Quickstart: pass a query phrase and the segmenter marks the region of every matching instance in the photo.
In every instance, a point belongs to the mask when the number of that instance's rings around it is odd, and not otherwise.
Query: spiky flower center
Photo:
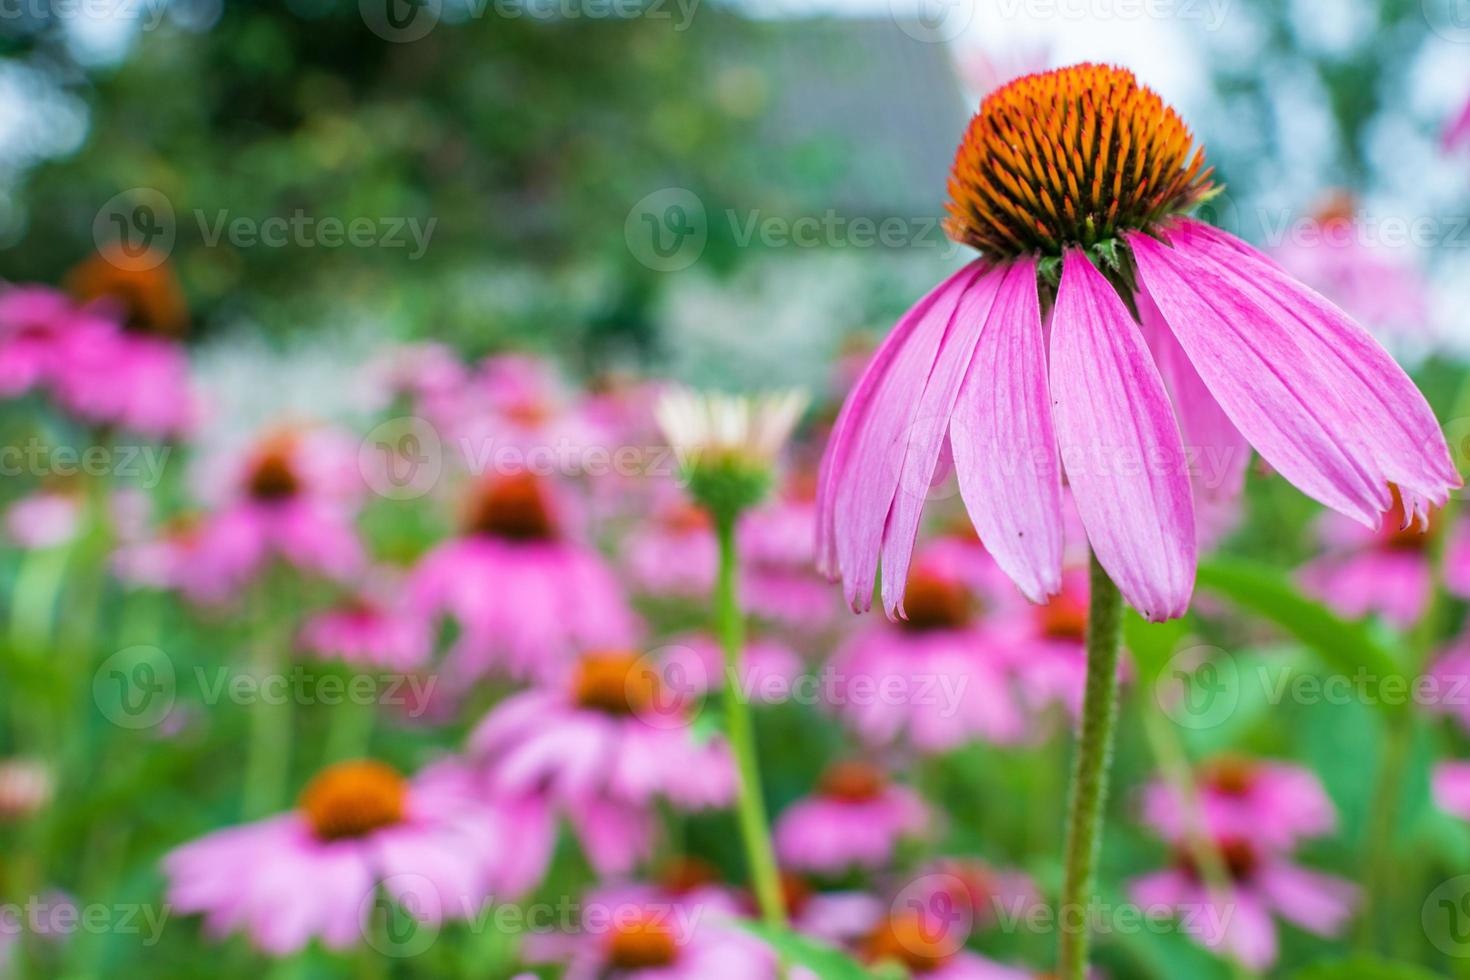
[[[962,628],[970,622],[973,616],[973,598],[963,584],[953,579],[918,568],[910,574],[904,595],[905,629],[916,632]]]
[[[358,838],[403,821],[406,809],[407,783],[394,769],[377,761],[360,760],[338,763],[322,771],[303,789],[299,804],[316,836],[324,841]]]
[[[868,803],[881,797],[886,786],[886,777],[880,769],[868,763],[860,761],[843,761],[830,766],[822,776],[819,785],[819,793],[828,799],[846,803]]]
[[[541,483],[532,473],[519,472],[488,479],[479,487],[470,502],[466,523],[467,529],[471,532],[516,542],[526,542],[550,540],[556,537],[556,526]]]
[[[1113,241],[1124,230],[1144,230],[1208,197],[1213,189],[1202,151],[1177,113],[1126,69],[1094,64],[1083,64],[1021,77],[988,95],[971,121],[958,150],[949,182],[947,231],[952,238],[997,258],[1026,254],[1058,256],[1067,245],[1091,248]]]
[[[673,965],[677,961],[678,949],[674,935],[660,917],[651,911],[640,910],[638,914],[616,924],[609,934],[607,958],[609,967],[627,971],[662,968]]]
[[[634,652],[601,652],[584,655],[579,661],[574,680],[574,699],[579,707],[619,716],[634,715],[646,710],[657,701],[659,690],[658,675]]]

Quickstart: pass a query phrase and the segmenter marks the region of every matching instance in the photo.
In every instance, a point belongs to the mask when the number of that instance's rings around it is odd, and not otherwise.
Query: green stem
[[[717,516],[716,527],[719,546],[719,567],[715,599],[717,628],[724,655],[725,682],[723,700],[730,746],[738,769],[737,818],[756,898],[764,923],[774,927],[785,926],[786,914],[761,786],[750,710],[742,695],[740,664],[745,644],[745,621],[737,599],[736,582],[737,561],[734,518]]]
[[[281,636],[274,617],[284,617],[285,610],[271,607],[273,570],[266,574],[258,586],[255,618],[259,634],[254,638],[251,666],[262,694],[255,703],[249,705],[250,725],[243,798],[243,816],[247,819],[259,818],[276,810],[286,798],[293,715],[289,697],[282,703],[273,704],[263,695],[270,679],[280,674],[284,667],[286,649],[289,641]]]
[[[1087,673],[1083,713],[1073,769],[1065,849],[1065,876],[1059,918],[1059,980],[1085,980],[1088,956],[1087,918],[1092,899],[1117,716],[1117,676],[1123,603],[1117,588],[1094,556],[1091,563],[1091,595],[1086,637]]]

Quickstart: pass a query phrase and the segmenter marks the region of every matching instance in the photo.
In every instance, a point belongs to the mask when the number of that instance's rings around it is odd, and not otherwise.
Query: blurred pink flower
[[[1356,199],[1341,191],[1319,206],[1305,235],[1298,233],[1271,251],[1271,256],[1289,273],[1330,300],[1354,318],[1382,336],[1424,337],[1431,332],[1428,279],[1411,260],[1395,254],[1392,249],[1371,244],[1359,230]]]
[[[494,794],[515,797],[538,793],[554,803],[570,819],[592,863],[603,873],[626,873],[651,845],[651,804],[661,798],[684,810],[721,806],[733,799],[735,773],[723,740],[702,737],[693,730],[690,709],[679,695],[666,693],[654,668],[634,653],[588,653],[560,680],[512,695],[488,712],[471,736],[471,747]]]
[[[883,772],[867,762],[850,761],[834,764],[824,774],[815,793],[791,804],[776,820],[773,837],[779,860],[785,868],[822,874],[838,874],[855,868],[880,869],[889,863],[901,838],[921,835],[929,828],[930,810],[918,795],[908,788],[891,782]]]
[[[337,950],[360,944],[370,927],[364,917],[380,887],[409,914],[436,926],[442,919],[472,917],[490,897],[516,896],[532,888],[543,876],[555,840],[550,823],[534,804],[487,804],[467,769],[448,759],[407,780],[381,762],[343,762],[321,772],[303,791],[299,809],[254,823],[217,831],[171,851],[163,861],[170,903],[184,914],[204,914],[206,930],[217,939],[241,930],[264,952],[283,957],[301,950],[314,938]]]
[[[119,575],[138,584],[177,589],[196,603],[217,604],[233,600],[277,558],[301,570],[346,582],[361,571],[365,558],[354,524],[361,488],[355,444],[344,434],[326,428],[283,428],[266,433],[244,452],[218,461],[206,475],[206,493],[214,504],[212,511],[169,528],[160,538],[124,546],[116,557]]]
[[[905,969],[905,974],[927,980],[1032,980],[1034,973],[999,964],[964,948],[963,937],[956,937],[926,913],[905,908],[897,908],[885,916],[860,945],[861,957],[873,964],[896,964]]]
[[[816,520],[814,485],[803,487],[800,481],[791,480],[777,498],[748,512],[741,523],[739,541],[742,577],[741,590],[745,605],[752,614],[808,633],[831,625],[840,607],[834,588],[816,571],[814,547]]]
[[[756,938],[732,925],[728,909],[673,899],[661,889],[635,883],[603,887],[582,898],[583,919],[579,933],[569,939],[564,980],[600,980],[614,976],[637,980],[776,980],[778,967],[774,955]]]
[[[1302,568],[1298,576],[1305,588],[1343,616],[1358,618],[1374,612],[1396,627],[1405,628],[1417,623],[1427,607],[1433,590],[1432,546],[1434,538],[1428,527],[1428,514],[1418,517],[1406,512],[1395,489],[1392,506],[1385,514],[1379,530],[1373,531],[1333,513],[1323,514],[1317,527],[1325,552]],[[1461,571],[1466,558],[1458,531],[1447,555],[1446,587],[1463,596],[1470,583]],[[1451,566],[1456,574],[1447,574]]]
[[[1278,958],[1278,936],[1273,914],[1319,936],[1339,936],[1353,914],[1359,892],[1354,884],[1343,879],[1301,868],[1291,863],[1285,855],[1249,838],[1227,837],[1217,842],[1232,886],[1227,896],[1213,895],[1188,853],[1180,852],[1174,867],[1135,879],[1128,888],[1133,901],[1144,907],[1169,907],[1180,911],[1179,928],[1205,947],[1235,959],[1254,971],[1264,971]]]
[[[1455,761],[1441,763],[1435,766],[1432,773],[1432,796],[1439,809],[1460,819],[1470,821],[1470,762]]]
[[[415,613],[428,618],[448,613],[462,630],[450,655],[450,667],[468,681],[497,669],[517,678],[557,676],[577,651],[591,647],[629,647],[634,641],[639,625],[609,567],[597,552],[575,539],[565,513],[565,504],[549,481],[522,472],[483,478],[472,492],[461,535],[439,545],[421,560],[409,577],[408,588]]]
[[[1463,633],[1443,650],[1428,670],[1427,675],[1434,685],[1431,710],[1456,717],[1465,730],[1470,731],[1470,633]]]
[[[925,554],[915,565],[909,576],[906,619],[897,623],[880,620],[870,622],[843,642],[829,662],[835,709],[865,741],[876,746],[903,740],[922,752],[945,752],[976,738],[995,743],[1015,743],[1027,735],[1027,721],[1008,663],[1008,655],[978,616],[975,599],[952,567]]]
[[[435,342],[425,342],[394,347],[369,363],[364,369],[366,396],[369,406],[376,410],[388,410],[399,404],[437,427],[447,427],[455,421],[460,397],[469,373],[467,367],[447,345]]]
[[[23,548],[31,550],[54,547],[71,541],[80,528],[85,504],[80,487],[62,489],[45,489],[21,498],[7,508],[4,519],[5,530],[10,539]]]
[[[91,424],[113,426],[152,437],[174,437],[188,433],[199,420],[200,404],[190,379],[188,359],[183,347],[174,340],[116,329],[74,333],[64,344],[65,352],[56,371],[54,387],[58,402],[72,413]]]
[[[636,590],[660,598],[676,597],[707,601],[713,589],[718,553],[711,521],[706,512],[688,500],[682,491],[665,482],[664,489],[648,518],[634,525],[625,536],[621,549],[628,574]]]
[[[1197,774],[1198,810],[1202,831],[1216,838],[1247,838],[1271,848],[1288,849],[1307,839],[1332,833],[1337,827],[1336,810],[1315,773],[1303,767],[1233,755],[1222,755],[1201,766]],[[1171,785],[1160,779],[1144,788],[1141,803],[1142,819],[1162,838],[1171,844],[1183,844],[1194,830],[1190,811]]]
[[[722,689],[725,679],[723,651],[717,639],[707,633],[675,635],[659,649],[663,656],[657,667],[666,685],[694,696]],[[792,699],[796,680],[802,672],[802,659],[788,646],[769,638],[753,638],[748,640],[741,658],[741,678],[742,696],[753,703],[781,703]]]
[[[9,287],[0,292],[0,397],[15,397],[52,380],[60,359],[63,337],[84,322],[67,294],[44,286],[25,285]],[[107,329],[106,325],[90,320],[86,329]]]
[[[317,656],[372,667],[407,670],[425,665],[432,653],[432,639],[429,624],[410,610],[402,593],[395,586],[392,575],[369,582],[342,602],[310,617],[301,628],[298,643],[302,649]]]

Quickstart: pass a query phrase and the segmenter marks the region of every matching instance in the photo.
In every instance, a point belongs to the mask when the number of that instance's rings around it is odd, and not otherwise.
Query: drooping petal
[[[1192,592],[1197,554],[1193,508],[1182,441],[1164,385],[1138,327],[1113,288],[1080,251],[1072,249],[1064,257],[1063,273],[1051,322],[1051,389],[1061,458],[1088,538],[1098,559],[1130,604],[1149,620],[1158,621],[1183,614]]]
[[[1173,403],[1184,443],[1197,507],[1203,497],[1223,501],[1237,497],[1242,490],[1251,452],[1249,443],[1230,420],[1202,380],[1148,294],[1136,296],[1143,332]]]
[[[859,611],[870,607],[883,531],[897,487],[907,434],[919,407],[916,393],[921,391],[933,369],[941,341],[962,294],[984,267],[976,261],[948,278],[908,311],[875,355],[838,418],[819,476],[817,545],[819,557],[829,572],[840,572],[848,604]]]
[[[1127,236],[1139,270],[1140,281],[1223,411],[1270,465],[1311,497],[1372,527],[1391,505],[1389,483],[1432,503],[1443,503],[1450,488],[1460,485],[1441,431],[1426,401],[1404,372],[1362,327],[1240,240],[1194,221],[1181,221],[1171,233],[1172,246],[1138,233]]]
[[[992,310],[1004,271],[990,268],[976,276],[960,298],[949,323],[933,370],[918,399],[918,410],[904,438],[906,444],[897,487],[884,530],[882,552],[882,596],[885,610],[891,618],[902,606],[902,597],[923,506],[927,501],[960,387],[964,380],[978,340]]]
[[[960,491],[967,510],[986,549],[1028,598],[1039,603],[1060,590],[1063,535],[1060,469],[1047,382],[1045,349],[1033,260],[1017,261],[1008,269],[978,343],[954,407],[950,434]]]

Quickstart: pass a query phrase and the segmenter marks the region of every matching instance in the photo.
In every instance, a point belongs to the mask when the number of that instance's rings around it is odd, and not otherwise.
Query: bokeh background
[[[817,417],[850,377],[841,370],[937,279],[969,258],[941,232],[947,170],[964,123],[985,91],[1018,73],[1088,59],[1130,66],[1189,121],[1227,190],[1206,206],[1207,217],[1286,261],[1335,220],[1351,220],[1351,259],[1321,273],[1421,382],[1463,463],[1470,408],[1462,385],[1470,349],[1470,149],[1450,132],[1470,96],[1470,12],[1460,0],[799,0],[604,2],[593,0],[0,0],[0,278],[57,285],[90,256],[119,242],[165,255],[188,309],[183,339],[204,409],[151,493],[159,513],[184,509],[190,460],[231,450],[279,419],[312,419],[366,432],[381,416],[366,366],[396,345],[438,340],[467,361],[512,350],[542,356],[585,392],[620,378],[657,377],[733,389],[799,385],[817,394]],[[330,597],[304,588],[269,610],[203,616],[163,596],[119,591],[86,540],[49,565],[19,546],[0,555],[0,598],[9,610],[4,689],[7,755],[43,758],[56,788],[42,818],[9,822],[0,841],[0,887],[8,901],[49,888],[83,903],[161,908],[160,855],[183,841],[236,821],[245,712],[201,710],[166,733],[128,730],[88,704],[99,663],[135,643],[163,648],[179,672],[228,659]],[[1311,848],[1313,863],[1379,889],[1372,913],[1337,940],[1289,932],[1271,976],[1416,978],[1381,965],[1308,972],[1357,951],[1470,977],[1470,938],[1429,924],[1441,899],[1460,902],[1470,886],[1436,891],[1470,870],[1470,828],[1431,805],[1432,763],[1465,750],[1464,735],[1434,719],[1403,726],[1366,699],[1289,698],[1245,684],[1225,720],[1176,727],[1179,749],[1192,759],[1231,749],[1290,759],[1318,773],[1341,817],[1337,833]],[[78,930],[31,950],[16,969],[30,976],[509,977],[521,968],[516,938],[490,930],[451,936],[422,957],[260,956],[240,937],[218,947],[181,915],[149,946],[119,929]],[[1066,746],[1061,736],[1002,755],[966,749],[909,772],[952,819],[948,849],[1018,865],[1049,889],[1056,883]],[[1257,474],[1224,552],[1289,572],[1318,555],[1317,508],[1281,481]],[[1342,633],[1283,630],[1208,598],[1190,642],[1225,650],[1243,677],[1265,662],[1315,677]],[[775,810],[806,793],[822,758],[841,757],[847,743],[829,719],[793,708],[764,717],[761,737]],[[1140,934],[1103,943],[1106,977],[1238,977],[1178,934]],[[377,557],[407,564],[423,554],[448,519],[376,500],[362,521]],[[1437,650],[1460,633],[1464,605],[1448,597],[1408,629],[1355,622],[1350,639],[1393,652]],[[84,444],[96,434],[53,417],[33,400],[7,406],[0,423],[5,444]],[[439,728],[384,726],[374,747],[407,767],[462,738],[470,712]],[[1115,881],[1161,860],[1157,843],[1115,819],[1105,860]],[[1156,742],[1135,717],[1122,737],[1123,794],[1157,769]],[[1050,961],[1049,938],[1011,934],[986,939],[986,954],[1040,968]],[[722,816],[689,821],[694,846],[738,866]],[[308,708],[296,720],[302,746],[330,738],[329,713]],[[546,886],[546,895],[574,893],[589,877],[573,858]],[[662,630],[698,626],[703,608],[658,609]],[[3,477],[6,506],[44,484],[35,473]],[[26,612],[49,581],[53,605],[40,635]],[[1158,639],[1160,670],[1184,634]],[[299,787],[313,768],[304,751],[290,780]],[[487,687],[469,700],[483,707],[505,692]],[[1385,812],[1384,767],[1399,777]]]

